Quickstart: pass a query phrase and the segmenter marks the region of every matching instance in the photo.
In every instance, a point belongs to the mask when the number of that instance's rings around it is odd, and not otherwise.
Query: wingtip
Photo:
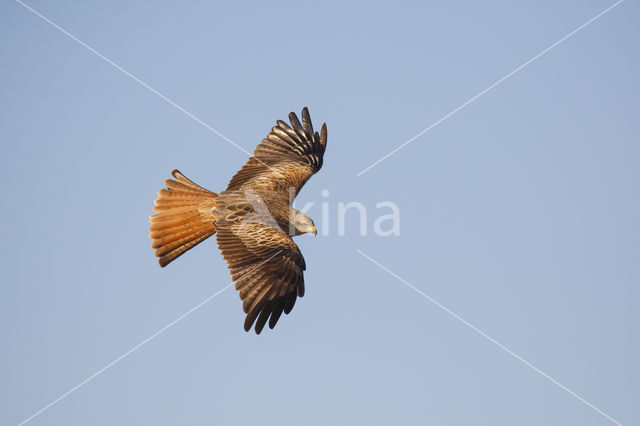
[[[313,136],[314,132],[312,123],[309,112],[307,107],[304,107],[302,111],[302,122],[304,130],[308,138],[313,138]]]
[[[299,123],[299,120],[296,113],[292,111],[288,114],[288,117],[292,125],[293,126],[294,126],[294,122]]]
[[[256,326],[254,328],[253,325],[254,324],[246,324],[245,322],[244,328],[245,332],[250,332],[253,327],[256,335],[260,335],[262,328],[258,328],[258,324],[254,325]]]
[[[327,128],[326,123],[323,123],[321,130],[320,137],[320,143],[324,146],[326,147],[327,139]]]

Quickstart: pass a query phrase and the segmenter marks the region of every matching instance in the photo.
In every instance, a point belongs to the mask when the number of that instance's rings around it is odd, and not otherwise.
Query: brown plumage
[[[227,264],[247,315],[244,326],[247,332],[255,322],[255,331],[259,334],[267,323],[273,328],[283,312],[288,315],[298,298],[304,296],[304,280],[305,260],[291,237],[308,232],[316,233],[315,226],[310,218],[293,208],[291,204],[307,180],[321,168],[327,140],[326,123],[320,133],[314,132],[307,107],[302,110],[302,124],[294,112],[289,114],[291,126],[280,119],[267,136],[256,148],[247,163],[232,178],[225,191],[217,194],[199,186],[176,170],[172,172],[174,179],[165,180],[166,188],[159,190],[151,220],[150,235],[155,253],[162,268],[210,236],[216,234],[219,248]]]

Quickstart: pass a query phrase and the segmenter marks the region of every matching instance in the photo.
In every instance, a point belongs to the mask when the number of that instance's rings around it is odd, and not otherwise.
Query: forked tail
[[[215,204],[215,198],[219,195],[194,183],[177,170],[173,170],[172,175],[175,180],[169,179],[165,180],[166,188],[160,189],[154,207],[155,214],[150,217],[150,237],[153,241],[151,247],[155,250],[155,254],[159,259],[160,266],[164,267],[181,255],[212,235],[216,232],[211,211]]]

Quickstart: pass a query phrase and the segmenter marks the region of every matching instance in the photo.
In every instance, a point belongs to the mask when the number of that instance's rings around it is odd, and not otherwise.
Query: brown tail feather
[[[151,225],[149,229],[155,254],[159,259],[160,266],[164,267],[181,255],[212,235],[216,232],[211,213],[211,209],[215,206],[215,199],[218,195],[194,183],[177,170],[173,170],[172,175],[176,180],[166,179],[165,184],[166,188],[160,189],[154,207],[155,214],[150,217]]]

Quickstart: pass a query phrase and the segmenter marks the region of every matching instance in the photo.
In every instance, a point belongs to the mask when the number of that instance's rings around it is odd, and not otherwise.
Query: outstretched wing
[[[253,155],[243,167],[233,176],[226,190],[234,190],[250,188],[256,188],[267,191],[276,191],[288,194],[289,188],[294,188],[296,195],[309,178],[322,167],[327,138],[326,124],[322,125],[321,133],[314,132],[307,107],[302,110],[302,125],[295,113],[291,112],[289,116],[291,126],[278,119],[277,124],[255,149]]]
[[[297,298],[304,296],[304,278],[305,262],[300,250],[290,237],[275,227],[266,225],[259,220],[253,221],[247,216],[233,222],[221,221],[217,223],[217,242],[224,258],[227,263],[233,280],[243,302],[243,310],[247,315],[244,325],[245,330],[249,331],[255,321],[255,330],[258,335],[269,319],[269,328],[274,327],[283,312],[287,314],[292,310]]]

